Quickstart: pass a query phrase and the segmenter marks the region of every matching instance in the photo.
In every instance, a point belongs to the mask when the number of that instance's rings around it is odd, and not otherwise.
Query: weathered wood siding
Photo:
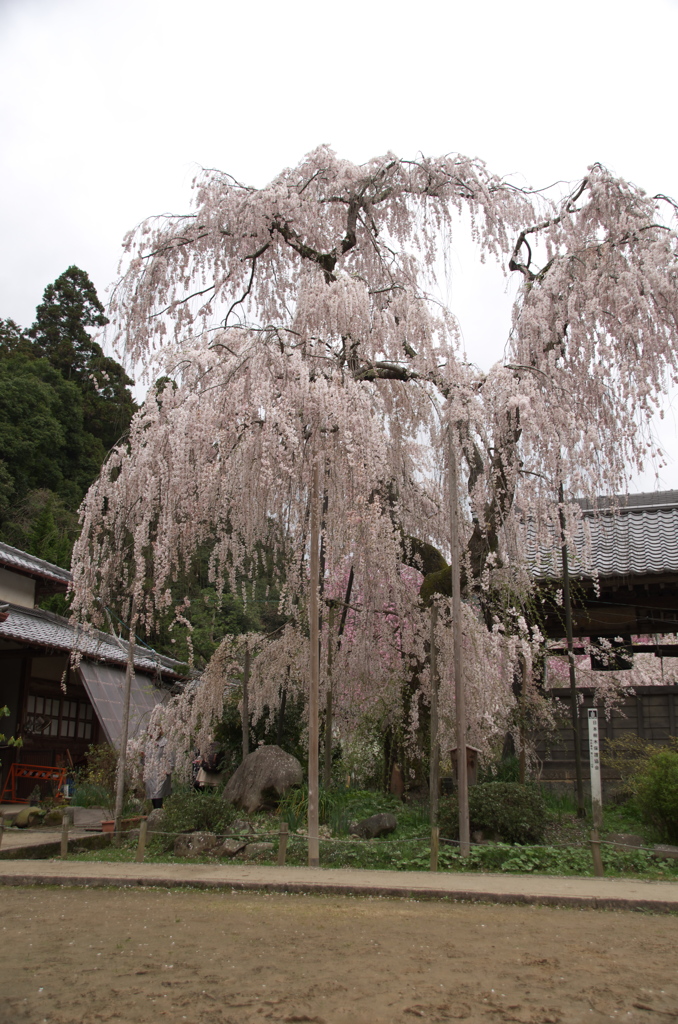
[[[634,693],[627,696],[622,705],[607,718],[603,709],[599,707],[599,731],[603,753],[607,742],[630,734],[662,745],[677,735],[678,711],[678,686],[655,686],[651,687],[637,687]],[[537,744],[537,754],[541,764],[541,778],[545,781],[572,781],[575,777],[574,737],[570,716],[570,693],[567,688],[549,691],[559,701],[564,709],[557,735],[549,740],[540,739]],[[588,747],[588,729],[585,709],[594,706],[592,690],[580,691],[584,697],[581,725],[581,747],[585,780],[589,778]],[[616,777],[610,769],[603,768],[603,780],[613,784]]]

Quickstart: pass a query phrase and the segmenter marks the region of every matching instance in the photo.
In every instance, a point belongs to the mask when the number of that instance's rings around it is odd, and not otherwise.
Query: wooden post
[[[0,847],[2,846],[2,842],[4,834],[5,824],[5,813],[0,810]]]
[[[62,818],[62,828],[61,839],[60,854],[62,861],[67,858],[68,851],[69,829],[69,816],[68,811],[64,811]]]
[[[140,824],[139,837],[135,859],[136,863],[142,863],[144,860],[145,850],[147,838],[147,819],[143,818]]]
[[[439,836],[439,829],[435,824],[431,828],[430,860],[430,871],[434,872],[438,871]]]
[[[114,828],[116,839],[119,843],[121,833],[121,821],[124,799],[127,746],[129,727],[130,702],[132,681],[134,677],[134,654],[135,650],[134,635],[136,624],[136,597],[132,596],[128,642],[128,651],[123,699],[123,714],[116,782],[116,796],[114,816]]]
[[[525,716],[526,698],[528,677],[527,660],[522,654],[520,658],[521,670],[521,688],[520,733],[519,775],[519,783],[524,785],[526,778],[526,737]]]
[[[577,695],[575,659],[573,645],[573,631],[569,571],[568,552],[566,538],[566,524],[564,508],[564,491],[562,480],[559,487],[559,513],[561,533],[561,545],[563,592],[563,599],[565,614],[570,686],[572,726],[574,737],[577,798],[577,817],[585,818],[585,812],[581,747],[581,735]]]
[[[286,855],[288,840],[288,822],[281,822],[279,833],[278,866],[284,866],[286,861]]]
[[[319,867],[319,718],[319,607],[318,594],[319,572],[318,467],[316,461],[313,468],[311,495],[310,566],[309,597],[310,668],[309,713],[308,794],[308,866]]]
[[[594,869],[594,875],[601,877],[604,875],[604,871],[601,854],[599,834],[597,829],[593,829],[590,833],[591,848],[592,852]]]
[[[248,688],[250,673],[250,652],[248,647],[245,652],[244,658],[243,681],[242,706],[242,754],[243,760],[248,756],[249,750],[249,697]]]
[[[437,648],[435,638],[435,632],[438,614],[438,609],[436,604],[432,602],[430,612],[430,671],[431,693],[431,720],[430,724],[431,734],[429,778],[430,782],[429,793],[431,836],[431,871],[437,870],[438,831],[439,777],[439,763],[440,757],[438,711],[438,685]]]
[[[465,692],[462,671],[462,636],[460,574],[458,483],[458,475],[454,433],[451,421],[448,427],[448,465],[452,598],[453,666],[456,712],[457,758],[460,852],[461,856],[468,856],[470,852],[470,835],[468,789],[468,773],[466,753],[467,735]]]
[[[324,789],[330,789],[332,776],[332,730],[333,724],[332,719],[333,713],[332,674],[334,627],[334,615],[335,611],[334,604],[330,603],[329,607],[328,620],[327,681],[325,728],[324,774]]]

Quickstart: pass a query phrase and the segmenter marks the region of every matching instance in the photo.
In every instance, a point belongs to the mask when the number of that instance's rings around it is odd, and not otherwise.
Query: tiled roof
[[[576,550],[569,552],[570,568],[572,575],[611,577],[645,576],[663,573],[678,573],[678,491],[659,492],[599,499],[594,503],[589,500],[580,499],[583,515],[574,546]],[[540,547],[538,558],[532,544],[532,560],[535,574],[541,577],[559,577],[562,571],[559,540],[554,537],[553,547]]]
[[[37,578],[46,579],[68,585],[72,578],[69,571],[4,543],[0,542],[0,566]]]
[[[129,649],[126,641],[103,632],[74,627],[67,619],[40,609],[29,609],[10,603],[8,619],[0,624],[0,639],[63,651],[77,650],[87,659],[125,666]],[[159,673],[170,678],[178,678],[187,675],[187,667],[171,659],[138,646],[135,651],[135,667],[137,671],[155,674]]]

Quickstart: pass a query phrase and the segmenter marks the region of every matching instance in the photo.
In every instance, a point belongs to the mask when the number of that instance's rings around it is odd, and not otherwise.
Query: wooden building
[[[597,499],[594,503],[581,499],[582,516],[573,550],[569,550],[574,638],[606,639],[617,653],[608,666],[622,680],[638,654],[655,656],[657,685],[630,687],[619,706],[607,720],[599,708],[601,751],[608,741],[630,734],[662,745],[677,735],[678,685],[663,685],[662,660],[678,656],[678,490]],[[572,785],[575,777],[574,737],[570,719],[570,689],[559,688],[547,690],[567,711],[555,739],[536,743],[543,781]],[[543,595],[562,587],[562,568],[559,540],[553,536],[552,543],[539,549],[533,544],[533,568]],[[551,654],[566,652],[564,608],[546,598],[543,632],[558,643],[551,648]],[[581,719],[581,741],[584,775],[588,779],[588,740],[585,709],[593,705],[593,689],[579,688],[583,699]],[[611,771],[603,768],[603,782],[609,792],[618,784]],[[584,655],[586,648],[575,640],[574,654]],[[592,658],[591,669],[600,671],[604,666]]]
[[[40,767],[64,770],[83,762],[88,745],[104,742],[119,746],[122,721],[122,699],[128,648],[126,640],[112,634],[77,629],[66,619],[35,606],[46,595],[66,592],[71,578],[68,571],[0,542],[0,628],[0,706],[7,705],[10,715],[0,721],[0,733],[22,739],[22,747],[3,746],[1,754],[0,802],[25,800],[37,781],[47,796],[60,772],[37,772]],[[130,709],[130,737],[143,728],[154,705],[165,701],[184,677],[187,667],[140,646],[135,649],[135,666]],[[73,650],[81,654],[77,669],[70,664]],[[33,774],[24,766],[34,766]]]

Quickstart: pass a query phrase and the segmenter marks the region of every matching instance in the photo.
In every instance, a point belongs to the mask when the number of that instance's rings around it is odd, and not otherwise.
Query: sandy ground
[[[678,916],[632,912],[425,902],[366,898],[147,890],[71,890],[9,887],[1,890],[0,1024],[88,1024],[105,1020],[129,1024],[249,1024],[253,1022],[336,1024],[409,1024],[415,1021],[517,1021],[526,1024],[610,1021],[678,1021]]]

